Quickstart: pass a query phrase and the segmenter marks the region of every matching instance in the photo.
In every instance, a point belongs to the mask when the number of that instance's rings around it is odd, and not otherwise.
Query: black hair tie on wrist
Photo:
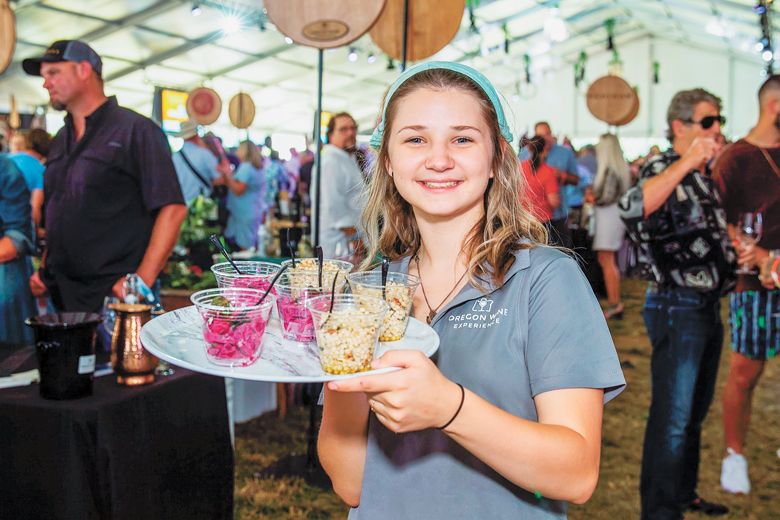
[[[462,408],[465,398],[465,391],[464,387],[460,383],[456,383],[460,389],[461,393],[461,398],[460,403],[455,413],[447,423],[437,429],[443,430],[449,426],[456,418],[460,412]]]

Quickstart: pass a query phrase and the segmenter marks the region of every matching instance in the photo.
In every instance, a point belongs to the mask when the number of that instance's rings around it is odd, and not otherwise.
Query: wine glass
[[[761,212],[748,212],[740,214],[739,219],[737,233],[737,238],[743,248],[755,245],[760,241],[763,231],[763,220]],[[758,274],[747,264],[742,264],[736,272],[739,274]]]

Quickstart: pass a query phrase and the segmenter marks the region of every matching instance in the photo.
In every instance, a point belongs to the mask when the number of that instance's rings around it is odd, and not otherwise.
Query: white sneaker
[[[742,455],[737,453],[731,448],[727,448],[728,455],[723,460],[721,474],[721,486],[725,491],[735,494],[749,494],[750,490],[750,482],[748,474],[748,464],[746,458]]]

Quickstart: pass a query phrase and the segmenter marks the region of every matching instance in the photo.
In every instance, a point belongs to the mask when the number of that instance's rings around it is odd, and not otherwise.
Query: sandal
[[[624,311],[623,303],[618,303],[611,306],[604,311],[604,316],[607,320],[612,319],[618,320],[622,320]]]

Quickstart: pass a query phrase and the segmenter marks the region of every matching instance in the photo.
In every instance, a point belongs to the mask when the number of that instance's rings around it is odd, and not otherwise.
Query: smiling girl
[[[409,69],[396,80],[385,96],[382,121],[372,137],[372,146],[378,150],[363,218],[371,258],[380,252],[394,259],[396,270],[420,276],[422,282],[414,297],[413,316],[430,323],[440,336],[440,348],[433,361],[416,351],[391,351],[374,362],[374,368],[397,366],[401,371],[330,382],[324,389],[324,410],[318,445],[321,462],[341,498],[352,507],[350,518],[370,519],[427,518],[565,518],[567,501],[584,503],[594,490],[598,478],[603,404],[618,394],[625,384],[611,338],[598,304],[576,263],[563,253],[547,246],[544,226],[531,215],[509,131],[498,97],[489,80],[473,69],[456,63],[430,62]]]

